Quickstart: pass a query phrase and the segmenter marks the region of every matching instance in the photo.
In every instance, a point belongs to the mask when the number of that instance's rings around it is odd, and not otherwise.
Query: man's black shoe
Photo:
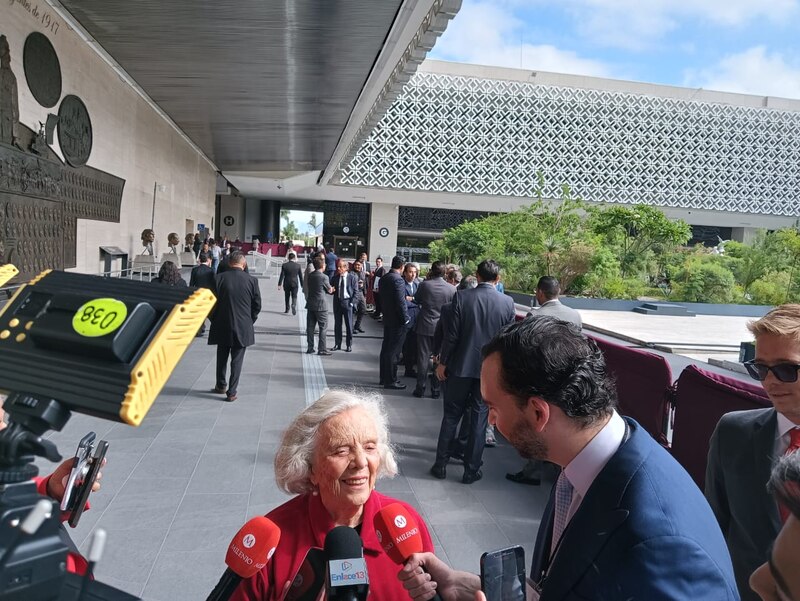
[[[430,468],[429,473],[437,479],[446,479],[446,466],[442,466],[435,464]]]
[[[286,314],[290,313],[289,312],[289,310],[287,307],[284,312]]]
[[[314,348],[308,348],[308,351],[307,349],[306,354],[314,354],[315,352]]]
[[[482,479],[482,471],[478,470],[477,472],[471,473],[465,472],[462,478],[462,483],[467,484],[471,484],[481,479]]]
[[[424,394],[424,391],[419,389],[415,389],[412,393],[414,397],[419,398],[423,398]]]
[[[440,397],[440,392],[438,391],[434,391],[433,393],[432,391],[431,398],[434,399],[439,399]]]
[[[537,486],[541,484],[540,478],[526,476],[524,470],[522,470],[516,473],[508,473],[505,475],[506,479],[516,483],[531,485],[535,485]]]
[[[385,389],[400,390],[406,389],[406,385],[399,382],[393,382],[395,383],[385,385],[384,387]]]
[[[332,349],[333,351],[337,351],[341,350],[341,345],[339,344],[335,344]]]
[[[332,353],[329,351],[325,350],[321,350],[316,354],[323,356],[330,356]]]
[[[353,330],[355,331],[353,332],[358,333],[365,333],[365,330],[364,330],[360,328],[357,328]]]
[[[345,350],[345,352],[352,352],[352,346],[350,345],[348,345]]]
[[[292,314],[295,315],[296,315],[296,308],[292,308]]]

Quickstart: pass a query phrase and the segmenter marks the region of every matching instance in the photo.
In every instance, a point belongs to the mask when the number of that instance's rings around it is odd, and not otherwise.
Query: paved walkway
[[[97,526],[109,533],[105,554],[95,573],[99,579],[150,601],[179,601],[205,598],[223,573],[225,552],[232,536],[247,519],[264,513],[289,499],[274,486],[273,458],[282,433],[290,421],[327,386],[374,387],[377,381],[381,325],[365,318],[367,333],[356,336],[353,353],[338,352],[327,358],[304,355],[304,310],[297,316],[283,315],[283,293],[278,293],[274,279],[260,279],[264,307],[256,326],[256,344],[247,350],[238,401],[229,404],[208,391],[214,386],[215,352],[202,337],[193,342],[141,426],[136,428],[75,414],[63,431],[52,436],[64,457],[72,454],[79,439],[90,429],[110,443],[102,490],[92,495],[92,508],[70,534],[85,553],[90,535]],[[528,563],[541,514],[551,487],[547,481],[540,487],[517,485],[504,479],[505,472],[518,470],[523,462],[502,438],[497,448],[485,450],[484,480],[468,486],[460,483],[461,466],[451,464],[447,481],[436,480],[426,473],[433,461],[442,408],[441,401],[411,397],[412,380],[407,390],[385,396],[390,413],[392,442],[398,446],[400,474],[391,480],[379,480],[377,489],[416,506],[430,528],[439,555],[452,566],[477,573],[481,552],[522,543]],[[53,467],[41,462],[45,474]]]

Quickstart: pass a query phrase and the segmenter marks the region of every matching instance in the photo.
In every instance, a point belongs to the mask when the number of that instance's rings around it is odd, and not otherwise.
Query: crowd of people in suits
[[[471,484],[482,478],[482,457],[491,421],[527,462],[521,471],[505,476],[518,483],[539,484],[543,462],[557,467],[558,476],[538,533],[531,572],[532,592],[545,598],[800,599],[800,435],[800,305],[782,305],[748,326],[756,339],[756,358],[745,365],[752,377],[762,382],[773,408],[726,414],[711,439],[704,494],[695,486],[683,468],[634,421],[617,413],[616,396],[599,348],[581,333],[581,315],[560,302],[558,280],[546,275],[535,288],[539,307],[518,322],[511,297],[497,292],[501,267],[491,259],[479,263],[474,276],[463,277],[458,268],[435,261],[421,281],[418,266],[395,256],[385,265],[379,256],[372,265],[364,253],[352,263],[334,256],[333,249],[318,249],[305,273],[291,252],[282,268],[278,286],[284,290],[285,312],[296,314],[298,290],[305,290],[307,352],[329,356],[334,349],[349,352],[371,304],[373,317],[384,324],[379,366],[381,387],[396,391],[407,388],[398,377],[399,364],[414,381],[413,397],[443,397],[443,415],[430,474],[443,480],[453,458],[463,462],[462,483]],[[244,272],[242,253],[232,253],[229,270],[216,275],[201,252],[201,263],[192,273],[191,285],[213,286],[219,298],[208,343],[218,345],[216,390],[234,401],[245,348],[253,342],[253,325],[261,305],[256,281]],[[477,584],[472,575],[453,571],[429,552],[414,557],[399,576],[413,598],[428,599],[432,583],[450,599],[472,598]],[[334,347],[327,348],[328,296],[333,296]],[[225,366],[230,357],[231,376],[225,380]]]

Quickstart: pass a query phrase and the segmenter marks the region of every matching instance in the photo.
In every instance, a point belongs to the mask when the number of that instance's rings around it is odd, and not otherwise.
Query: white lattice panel
[[[561,183],[568,183],[575,194],[589,201],[650,204],[662,206],[795,216],[800,215],[800,113],[604,91],[548,86],[417,72],[339,177],[342,184],[411,190],[530,197],[535,189],[538,169],[547,177],[546,197],[558,198]]]

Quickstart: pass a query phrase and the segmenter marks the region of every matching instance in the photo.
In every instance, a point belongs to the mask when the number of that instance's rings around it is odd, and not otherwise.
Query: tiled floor
[[[283,294],[276,291],[275,280],[261,279],[264,310],[256,325],[256,344],[247,350],[238,401],[229,404],[208,391],[214,384],[215,352],[199,337],[189,349],[139,429],[75,414],[63,431],[52,436],[64,457],[70,455],[81,436],[91,429],[111,443],[101,491],[92,495],[91,507],[71,535],[84,552],[94,527],[103,527],[109,534],[105,554],[95,573],[99,579],[151,601],[180,601],[206,598],[224,570],[224,556],[231,537],[248,518],[264,513],[288,499],[274,484],[273,457],[282,432],[293,417],[306,406],[306,385],[317,391],[323,381],[313,362],[305,361],[300,326],[303,316],[283,315]],[[504,479],[505,472],[518,470],[523,462],[505,441],[484,453],[484,479],[472,485],[460,484],[461,466],[451,463],[446,481],[437,481],[426,473],[432,463],[441,415],[441,401],[411,397],[412,380],[407,390],[387,395],[393,443],[397,445],[401,473],[392,480],[379,480],[378,489],[417,507],[429,526],[439,555],[456,568],[477,572],[481,552],[514,544],[523,544],[529,559],[540,516],[549,492],[549,481],[539,488],[515,484]],[[376,387],[381,325],[366,318],[367,333],[356,337],[353,354],[337,353],[321,359],[326,385]]]

